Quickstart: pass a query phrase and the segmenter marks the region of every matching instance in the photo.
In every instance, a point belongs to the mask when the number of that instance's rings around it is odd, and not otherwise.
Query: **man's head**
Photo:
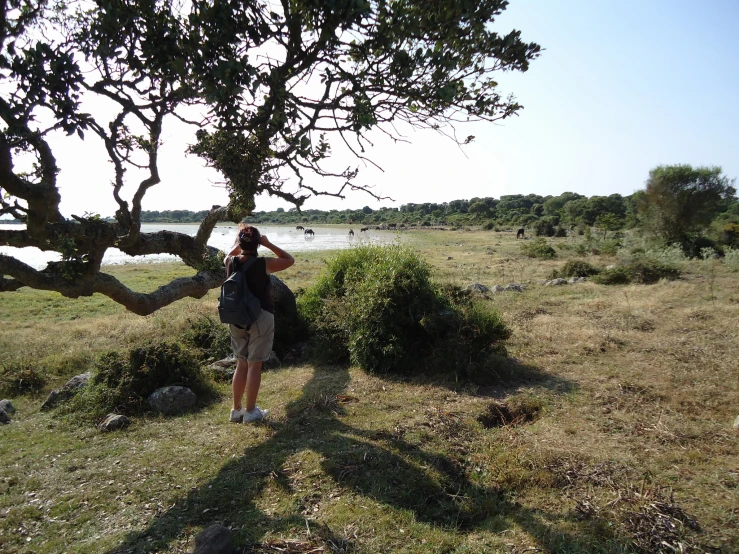
[[[260,243],[261,234],[258,229],[248,224],[240,224],[238,234],[238,243],[243,252],[256,253]]]

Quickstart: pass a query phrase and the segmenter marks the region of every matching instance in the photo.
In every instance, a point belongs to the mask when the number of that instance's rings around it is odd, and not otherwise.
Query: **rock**
[[[606,265],[606,270],[612,270],[616,268],[617,268],[617,264],[611,264],[607,266]]]
[[[271,295],[278,315],[290,315],[297,314],[297,309],[295,296],[294,294],[285,283],[273,274],[270,274],[271,286]]]
[[[180,386],[169,386],[156,389],[147,399],[148,405],[155,411],[168,415],[182,412],[194,406],[197,402],[197,397],[189,388]]]
[[[733,427],[735,430],[739,431],[739,416],[736,417]]]
[[[275,369],[279,369],[281,366],[281,362],[273,350],[272,352],[271,350],[269,359],[263,363],[263,370]]]
[[[52,408],[58,404],[63,398],[63,397],[59,390],[52,390],[49,394],[44,402],[41,407],[41,411],[46,411]]]
[[[546,286],[556,286],[568,284],[567,280],[563,278],[558,278],[548,281],[547,280]]]
[[[496,293],[504,292],[506,288],[500,285],[496,285],[492,287],[491,292]]]
[[[17,411],[16,410],[10,401],[11,400],[4,399],[0,401],[0,409],[4,410],[7,414],[13,414]]]
[[[237,362],[235,356],[230,356],[224,359],[214,362],[208,366],[207,365],[208,369],[227,368],[234,368]]]
[[[574,283],[587,281],[587,277],[580,277],[574,276],[576,277],[572,277],[568,282],[571,284]]]
[[[0,410],[0,424],[7,424],[11,423],[11,419],[5,410],[1,409]]]
[[[548,285],[546,284],[550,281],[546,279],[542,279],[537,281],[537,283],[540,285]]]
[[[234,550],[232,532],[226,527],[219,524],[214,524],[202,530],[195,538],[193,554],[233,554]]]
[[[99,424],[98,428],[102,431],[111,431],[123,428],[130,424],[130,420],[126,416],[117,414],[108,414],[103,422]]]
[[[52,390],[42,405],[40,410],[44,411],[48,410],[56,406],[59,402],[64,401],[70,398],[83,387],[87,385],[92,375],[89,371],[75,376],[68,380],[60,390]]]
[[[219,382],[227,382],[232,381],[235,371],[235,367],[227,368],[212,365],[207,367],[210,372],[212,378]]]
[[[507,292],[524,292],[525,288],[523,285],[515,283],[511,283],[506,286],[505,286],[503,290]]]
[[[448,256],[447,260],[450,261],[448,260],[453,260],[453,257],[452,256]]]
[[[483,294],[489,292],[489,288],[482,284],[477,283],[466,286],[466,290],[469,291]]]
[[[63,387],[63,390],[72,392],[76,391],[80,388],[86,386],[92,376],[91,372],[87,372],[75,376],[68,380]]]

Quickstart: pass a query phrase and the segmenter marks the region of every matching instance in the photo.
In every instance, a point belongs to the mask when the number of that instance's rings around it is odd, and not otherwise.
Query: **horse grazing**
[[[299,226],[296,227],[296,230],[305,230],[305,228],[304,227],[299,225]]]
[[[516,239],[522,238],[521,239],[526,238],[524,237],[525,229],[523,228],[519,228],[516,235]]]
[[[312,229],[305,229],[304,232],[305,235],[309,235],[314,236],[315,233],[314,232]]]
[[[355,233],[354,233],[353,229],[350,229],[348,234],[353,237]]]
[[[365,228],[361,228],[360,231],[361,232],[366,232],[368,229],[368,227],[363,227]]]

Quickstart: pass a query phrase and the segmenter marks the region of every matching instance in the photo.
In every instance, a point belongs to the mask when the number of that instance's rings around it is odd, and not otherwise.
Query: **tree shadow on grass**
[[[348,370],[317,370],[304,386],[302,396],[286,406],[286,419],[268,424],[273,434],[259,445],[247,448],[241,458],[227,462],[212,480],[188,494],[153,520],[145,530],[130,533],[121,544],[108,553],[150,552],[164,548],[174,540],[183,539],[191,527],[220,523],[234,529],[236,542],[246,553],[269,532],[276,536],[295,533],[295,527],[304,528],[315,514],[311,507],[323,501],[321,488],[307,492],[286,515],[273,515],[259,506],[265,492],[273,487],[283,488],[296,497],[295,474],[289,466],[291,456],[309,450],[320,456],[322,469],[340,487],[394,509],[409,511],[417,521],[459,532],[492,528],[501,531],[517,525],[529,533],[543,552],[596,552],[613,553],[624,551],[614,537],[600,533],[597,539],[588,530],[589,524],[576,521],[574,516],[564,516],[526,508],[508,499],[505,491],[486,488],[473,483],[462,458],[429,452],[389,431],[372,431],[353,427],[342,422],[343,406],[331,401],[344,392],[351,379]],[[318,535],[349,552],[362,547],[335,535],[328,527],[311,520],[322,532]],[[553,530],[559,522],[577,528],[579,533],[558,532]]]

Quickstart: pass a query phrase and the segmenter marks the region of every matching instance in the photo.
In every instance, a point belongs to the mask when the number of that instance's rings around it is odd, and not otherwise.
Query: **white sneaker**
[[[242,407],[242,408],[238,410],[232,409],[230,415],[229,421],[231,422],[238,423],[242,422],[244,417],[247,413],[246,408]]]
[[[257,405],[252,412],[245,411],[243,418],[243,423],[250,423],[260,421],[265,419],[269,415],[269,410],[259,408]]]

